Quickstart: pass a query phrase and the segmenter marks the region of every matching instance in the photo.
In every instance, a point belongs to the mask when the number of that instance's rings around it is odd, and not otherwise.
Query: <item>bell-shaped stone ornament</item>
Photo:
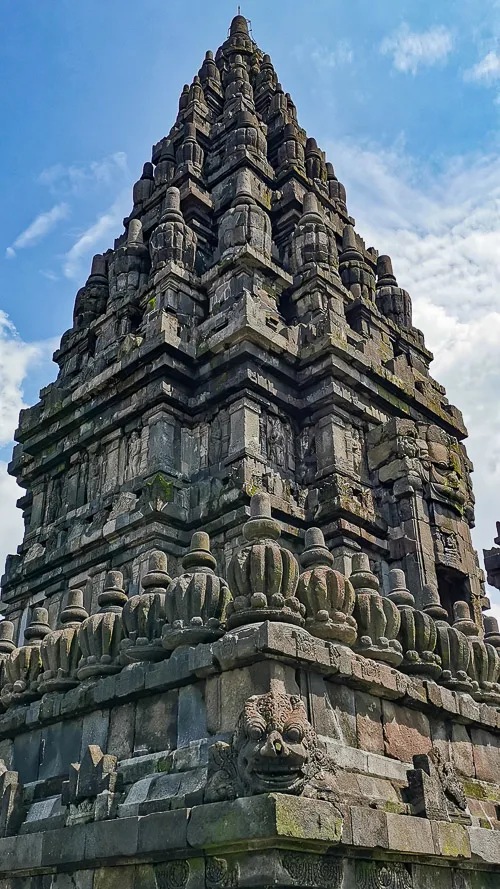
[[[468,674],[472,681],[472,695],[475,700],[496,705],[500,704],[500,658],[496,647],[486,640],[479,637],[479,629],[471,617],[469,604],[463,600],[454,603],[454,622],[453,627],[461,631],[467,638],[470,654],[467,670]]]
[[[397,638],[401,620],[399,612],[395,604],[388,598],[380,595],[378,578],[371,570],[368,556],[363,553],[357,553],[353,556],[350,580],[355,590],[356,598],[354,614],[358,627],[358,639],[354,649],[367,657],[382,661],[394,666],[399,666],[403,658],[402,647]]]
[[[82,652],[82,656],[77,672],[78,679],[82,680],[92,676],[100,676],[115,673],[121,669],[120,656],[120,644],[123,637],[122,608],[128,599],[123,589],[123,576],[120,571],[112,570],[107,573],[103,592],[98,596],[99,611],[85,619],[78,629],[78,639]]]
[[[166,622],[166,591],[171,579],[167,573],[167,558],[162,551],[155,551],[150,556],[147,574],[142,579],[143,593],[129,598],[123,608],[122,616],[124,637],[121,642],[121,658],[125,663],[137,661],[157,661],[166,657],[166,653],[161,641],[162,631]]]
[[[312,634],[321,638],[351,645],[355,642],[357,626],[352,614],[355,602],[355,592],[349,580],[333,568],[333,557],[325,545],[323,534],[319,527],[306,530],[305,541],[306,547],[300,559],[305,570],[300,574],[296,596],[305,608],[306,620],[306,629]]]
[[[333,231],[320,213],[316,195],[312,192],[307,192],[304,196],[303,213],[293,234],[290,261],[291,270],[295,275],[315,266],[332,271],[336,271],[338,264],[337,251]]]
[[[89,616],[83,605],[83,591],[74,588],[67,593],[65,606],[60,614],[59,623],[59,628],[45,636],[42,642],[40,650],[43,667],[43,671],[40,676],[39,691],[43,693],[56,690],[61,691],[74,687],[78,684],[77,671],[82,655],[78,639],[78,629],[83,621]]]
[[[437,636],[436,652],[441,661],[442,672],[438,679],[439,683],[452,690],[472,692],[472,682],[467,672],[470,655],[470,651],[466,635],[455,627],[450,626],[447,612],[441,605],[437,589],[427,584],[423,591],[423,611],[435,619]]]
[[[250,247],[267,257],[271,255],[272,242],[271,235],[271,221],[265,210],[258,206],[252,194],[252,178],[249,170],[244,169],[239,171],[236,179],[235,196],[231,206],[224,214],[220,220],[218,234],[218,243],[221,256],[225,257],[229,252],[237,248]]]
[[[252,496],[250,505],[251,517],[244,525],[243,534],[247,543],[234,553],[229,564],[228,576],[229,584],[234,600],[228,605],[228,628],[233,628],[244,624],[269,620],[280,621],[303,626],[305,609],[296,596],[299,573],[299,567],[295,556],[278,542],[281,532],[278,522],[272,518],[269,494],[259,493]]]
[[[441,665],[439,657],[435,652],[437,640],[437,634],[435,622],[430,615],[414,608],[414,597],[406,587],[405,573],[399,569],[392,569],[389,573],[389,583],[390,591],[387,598],[391,600],[397,607],[400,614],[401,622],[398,637],[403,649],[403,660],[399,668],[406,673],[436,680],[441,673]]]
[[[158,269],[171,262],[190,270],[194,270],[197,238],[193,230],[185,223],[180,206],[180,193],[178,188],[172,186],[167,189],[165,200],[165,208],[160,223],[154,230],[150,237],[149,246],[153,271]]]
[[[43,669],[40,651],[42,640],[51,631],[48,622],[48,611],[42,607],[35,607],[33,612],[31,621],[25,631],[25,644],[19,648],[14,649],[7,657],[4,662],[5,680],[1,693],[2,704],[6,707],[14,703],[22,703],[34,700],[39,696],[38,687],[40,675]]]
[[[210,538],[205,532],[194,532],[189,550],[181,562],[185,572],[171,582],[166,593],[166,607],[168,622],[163,628],[162,641],[165,649],[172,650],[181,645],[189,645],[216,640],[223,635],[227,607],[231,597],[228,585],[224,579],[215,574],[216,562],[210,550]]]
[[[14,634],[14,624],[8,620],[4,620],[0,622],[0,710],[5,709],[1,700],[1,691],[6,683],[5,670],[5,662],[8,657],[16,648],[16,646],[13,640]]]

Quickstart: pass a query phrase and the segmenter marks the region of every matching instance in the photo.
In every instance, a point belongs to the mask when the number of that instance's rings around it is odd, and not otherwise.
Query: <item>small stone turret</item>
[[[485,639],[479,638],[479,629],[471,618],[469,604],[464,601],[454,602],[454,622],[453,627],[465,635],[469,645],[470,654],[467,671],[473,683],[472,696],[480,702],[488,702],[493,704],[500,703],[500,658],[496,646],[491,644]]]
[[[194,232],[185,222],[180,207],[180,193],[178,188],[172,186],[168,188],[165,200],[165,207],[161,222],[155,229],[151,236],[149,246],[153,271],[162,268],[167,262],[172,262],[191,271],[194,270],[197,238]]]
[[[146,162],[143,167],[143,171],[141,177],[135,184],[133,188],[133,197],[134,207],[141,205],[151,197],[154,189],[154,170],[152,162]]]
[[[252,194],[252,183],[250,171],[244,168],[238,172],[236,180],[235,196],[231,206],[223,216],[220,222],[218,235],[219,249],[222,257],[235,248],[244,247],[251,247],[265,256],[271,256],[271,224],[268,214],[257,203]]]
[[[409,294],[398,286],[392,267],[392,262],[389,256],[383,255],[378,257],[377,264],[376,305],[382,313],[400,327],[412,328],[412,306]]]
[[[296,275],[306,272],[310,268],[317,266],[329,271],[336,270],[337,264],[337,254],[335,240],[333,232],[320,213],[316,195],[310,191],[304,195],[303,212],[293,235],[290,262],[292,272]]]
[[[406,586],[406,580],[404,572],[399,569],[392,569],[389,573],[389,582],[390,590],[388,597],[397,607],[400,614],[401,622],[397,640],[402,644],[403,658],[400,669],[408,673],[429,677],[436,680],[441,674],[441,662],[435,651],[437,640],[437,634],[435,622],[430,615],[420,610],[415,609],[415,599]]]
[[[375,276],[359,249],[354,228],[350,223],[344,227],[342,241],[342,250],[339,257],[339,269],[342,282],[355,298],[363,297],[364,299],[373,300],[375,296]]]
[[[7,657],[4,662],[4,684],[1,691],[1,703],[6,707],[14,703],[28,702],[38,697],[38,684],[43,668],[40,650],[43,638],[50,632],[47,609],[37,606],[33,611],[32,618],[24,633],[25,644],[19,648],[15,648]]]
[[[78,329],[88,327],[91,322],[105,312],[109,293],[107,262],[105,256],[98,254],[93,257],[90,275],[84,287],[79,290],[76,296],[73,319],[74,327]]]
[[[368,657],[397,666],[401,663],[403,656],[401,644],[397,638],[400,627],[401,619],[398,609],[391,599],[380,595],[378,578],[371,570],[368,556],[364,553],[355,553],[352,560],[352,571],[350,579],[356,594],[354,614],[358,627],[358,640],[354,648]]]

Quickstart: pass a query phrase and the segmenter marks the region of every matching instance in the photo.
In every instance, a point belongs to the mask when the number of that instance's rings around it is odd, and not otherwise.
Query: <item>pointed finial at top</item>
[[[235,36],[238,34],[248,37],[249,33],[247,20],[240,12],[240,7],[238,7],[238,13],[233,19],[230,26],[230,36]]]

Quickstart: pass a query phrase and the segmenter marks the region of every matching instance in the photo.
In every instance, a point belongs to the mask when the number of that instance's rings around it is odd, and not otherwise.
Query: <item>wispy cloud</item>
[[[81,234],[71,248],[64,257],[63,270],[66,277],[72,279],[77,279],[81,276],[83,259],[89,256],[91,252],[100,248],[105,249],[107,239],[114,233],[121,228],[123,218],[130,206],[130,196],[129,189],[125,189],[118,197],[111,207],[99,216],[95,222]]]
[[[453,38],[451,33],[445,26],[436,26],[421,32],[412,31],[407,23],[403,23],[398,30],[384,39],[380,46],[381,54],[392,56],[394,66],[398,71],[415,74],[420,66],[432,66],[445,60],[453,48]]]
[[[69,206],[65,203],[59,203],[50,210],[46,212],[39,214],[33,221],[15,240],[11,246],[6,249],[6,257],[11,259],[15,257],[18,250],[24,249],[33,246],[39,242],[51,232],[61,220],[67,218],[69,214]]]
[[[340,40],[332,47],[322,45],[318,45],[311,51],[311,58],[318,68],[336,68],[353,63],[354,55],[353,50],[349,41],[345,40]]]
[[[127,174],[127,157],[124,152],[120,151],[109,155],[100,160],[84,164],[64,165],[60,163],[48,167],[41,172],[38,178],[39,183],[49,187],[54,194],[79,195],[91,185],[106,185],[116,183],[116,179]]]
[[[464,74],[464,80],[483,84],[490,85],[500,78],[500,56],[494,51],[490,51],[477,63],[471,68],[466,70]]]

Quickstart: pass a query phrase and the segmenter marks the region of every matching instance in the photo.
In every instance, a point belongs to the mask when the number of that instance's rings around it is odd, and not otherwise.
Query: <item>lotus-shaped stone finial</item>
[[[319,527],[306,530],[305,541],[305,549],[300,560],[305,570],[300,574],[296,596],[306,609],[306,628],[314,635],[324,639],[332,640],[352,645],[356,638],[356,623],[352,615],[355,602],[355,592],[350,581],[332,567],[333,557],[325,545],[323,534]]]
[[[165,607],[167,586],[172,582],[167,572],[167,557],[162,551],[154,551],[150,556],[147,574],[142,579],[143,593],[129,598],[124,606],[122,616],[124,637],[121,642],[121,657],[125,662],[144,661],[154,661],[162,659],[167,655],[161,641],[162,630],[167,619]]]
[[[59,619],[60,627],[46,635],[43,640],[40,649],[43,667],[43,671],[40,676],[39,689],[41,693],[57,690],[64,690],[74,687],[78,684],[77,670],[82,655],[78,639],[78,629],[83,621],[89,616],[83,605],[83,592],[79,589],[72,589],[67,593],[66,602]]]
[[[127,596],[123,589],[123,576],[120,571],[112,570],[107,573],[103,592],[98,596],[99,611],[84,620],[78,631],[78,640],[83,654],[77,672],[78,679],[82,680],[90,676],[98,676],[118,672],[121,668],[119,656],[120,650],[120,643],[123,636],[122,609],[127,600]]]
[[[181,562],[185,572],[171,582],[168,588],[166,598],[166,607],[168,622],[163,628],[163,647],[170,650],[182,645],[188,645],[215,640],[223,634],[226,611],[231,595],[226,581],[215,573],[216,561],[210,550],[210,536],[204,532],[194,532],[189,550]]]
[[[2,703],[7,707],[12,703],[32,701],[38,697],[38,688],[39,676],[43,669],[40,651],[42,640],[51,631],[48,622],[48,611],[42,607],[35,607],[33,612],[31,621],[25,631],[25,644],[19,648],[14,649],[4,661],[5,681],[1,694]]]
[[[305,609],[296,596],[299,572],[299,567],[295,556],[278,542],[281,532],[278,522],[272,518],[269,494],[259,493],[252,496],[250,506],[251,516],[244,526],[243,533],[246,543],[234,553],[230,561],[228,573],[229,585],[234,598],[227,609],[229,629],[254,621],[273,620],[303,625]]]
[[[371,570],[368,556],[364,553],[357,553],[353,556],[350,580],[355,590],[356,598],[354,614],[358,627],[358,639],[355,649],[365,656],[397,666],[401,663],[403,657],[401,644],[397,639],[401,618],[396,605],[388,598],[380,595],[378,578]]]
[[[406,587],[405,573],[399,569],[392,569],[389,573],[389,584],[390,590],[388,597],[397,607],[400,614],[401,621],[398,638],[403,650],[403,660],[400,666],[401,670],[407,673],[437,679],[441,673],[441,665],[439,657],[435,652],[437,637],[436,625],[432,617],[424,612],[414,608],[414,597]]]

